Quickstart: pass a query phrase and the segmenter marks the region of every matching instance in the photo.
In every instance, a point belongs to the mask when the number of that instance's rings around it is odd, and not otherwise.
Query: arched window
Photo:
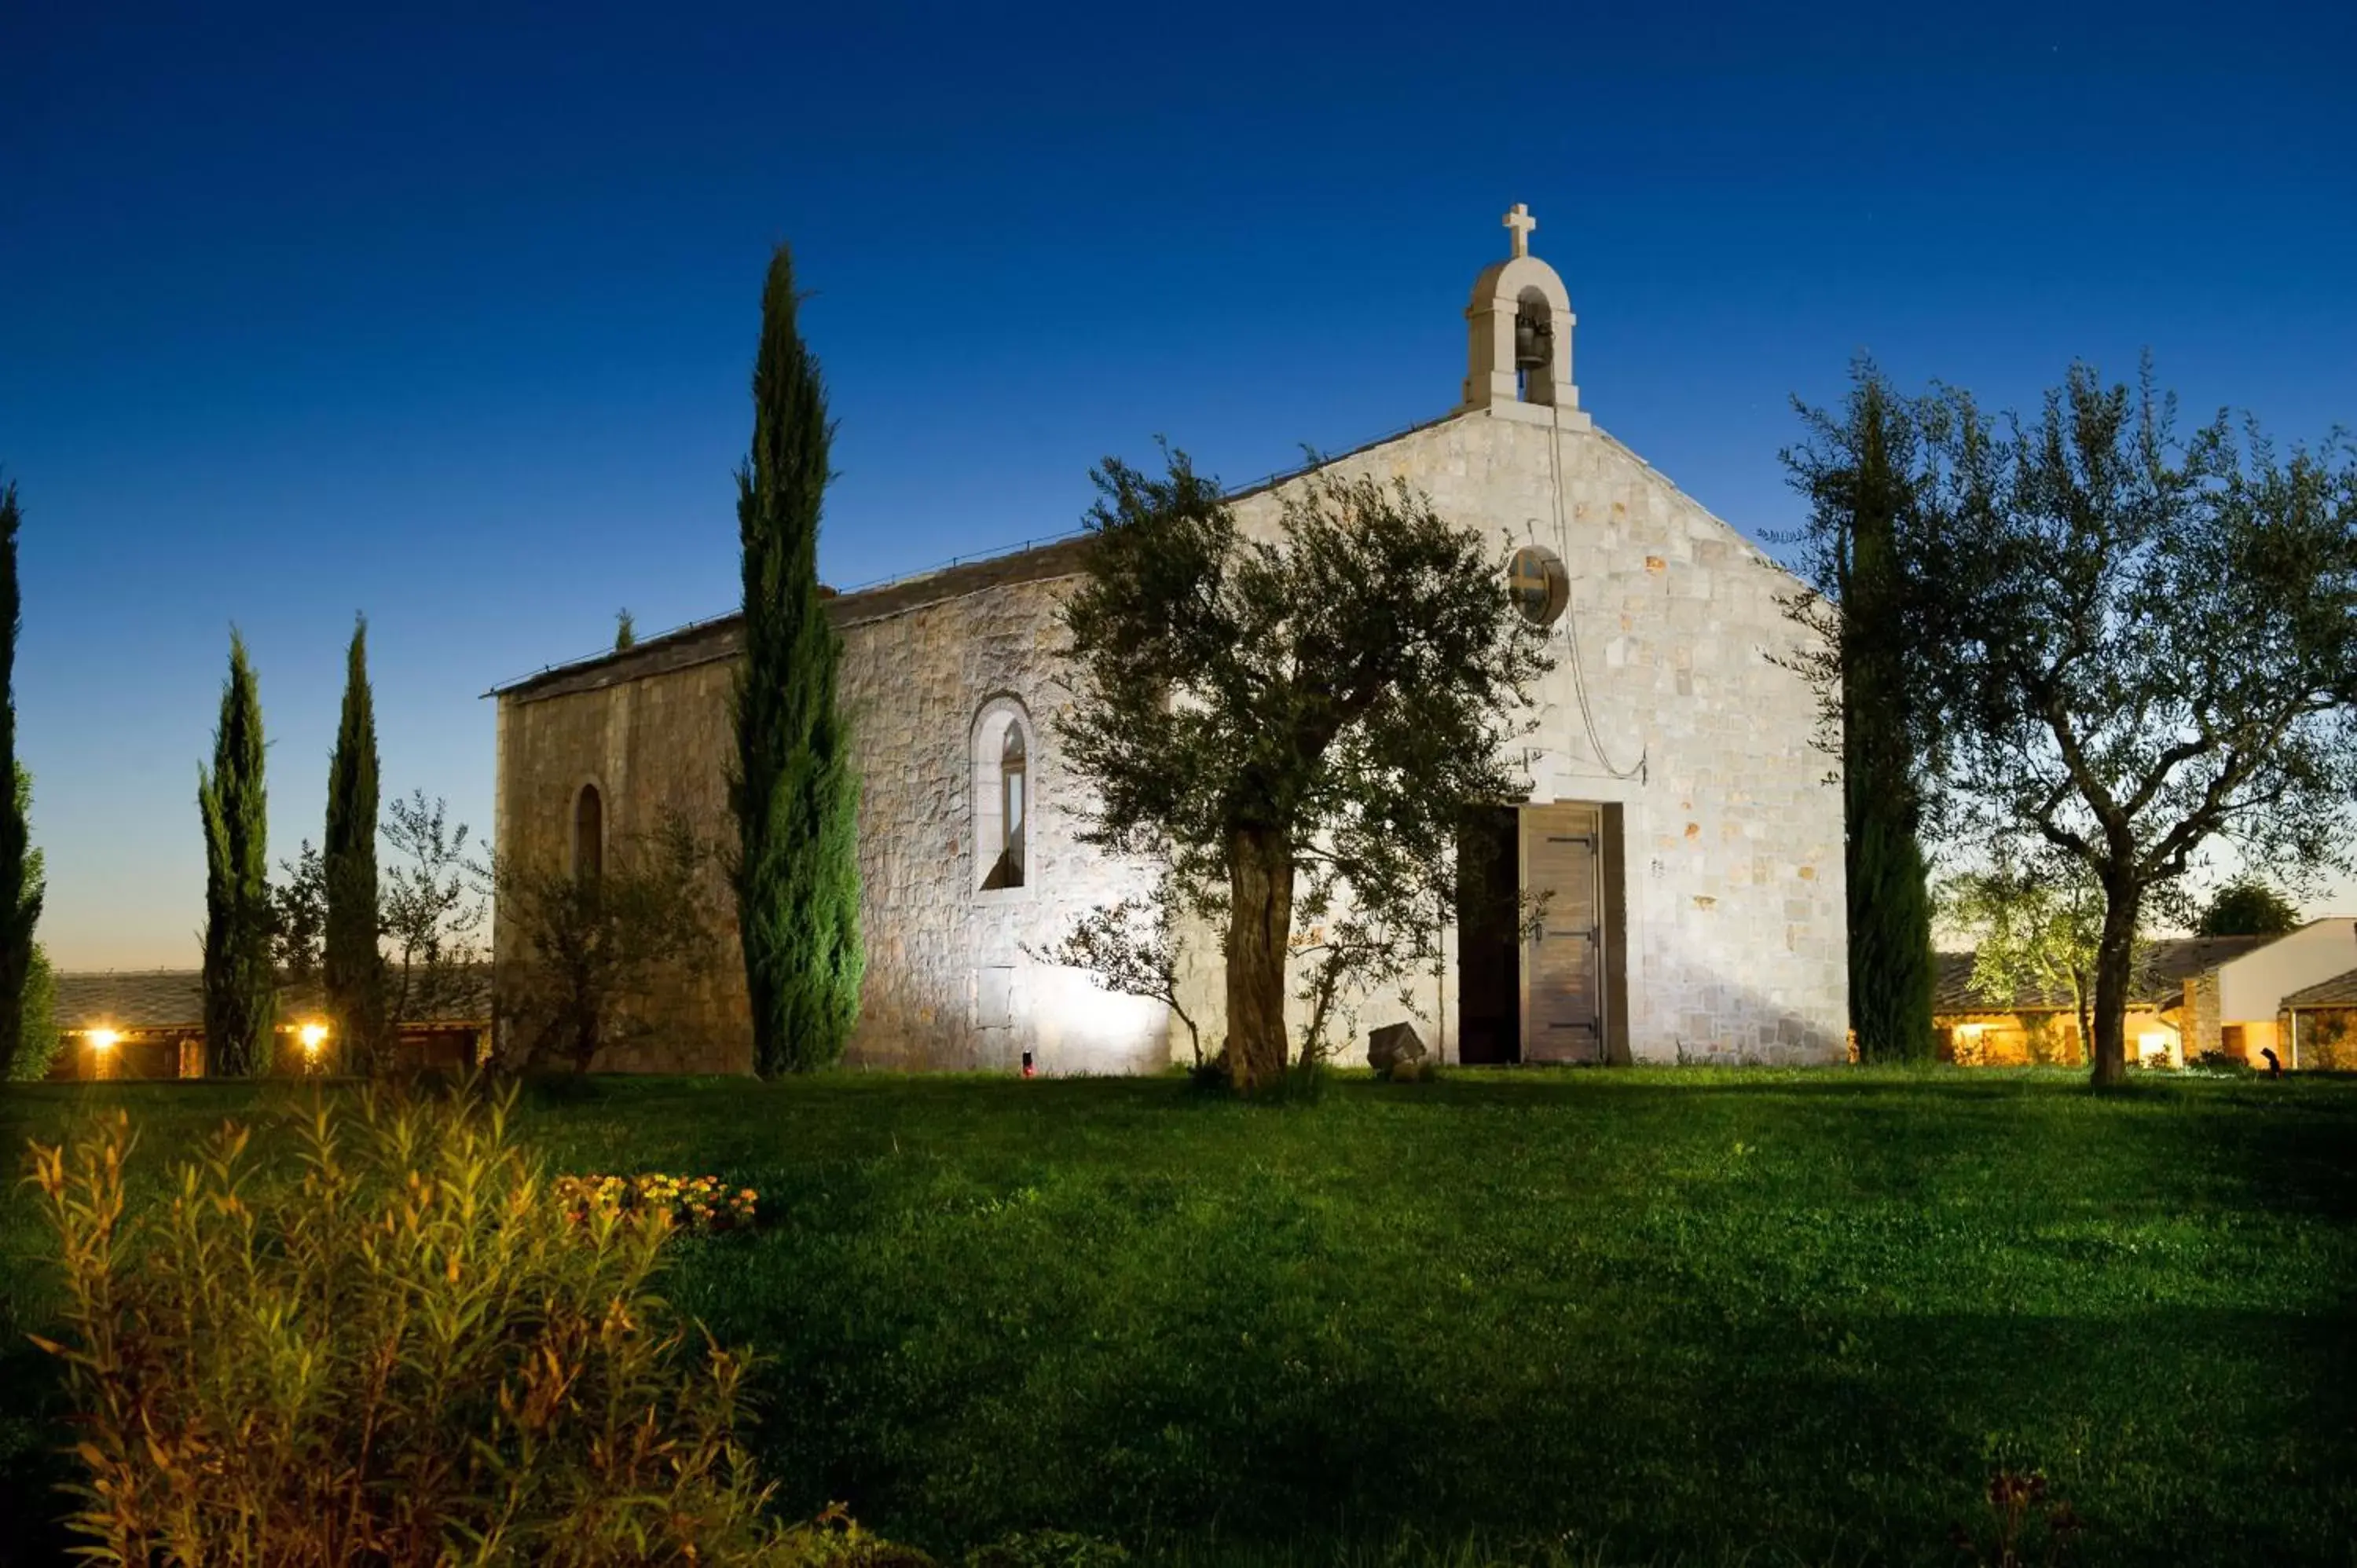
[[[1028,884],[1028,832],[1034,812],[1028,752],[1028,717],[1015,698],[1002,697],[985,705],[973,733],[975,871],[979,891],[993,892],[1023,888]]]
[[[1025,732],[1019,722],[1009,724],[1001,749],[1000,791],[1002,838],[996,886],[1012,887],[1024,886],[1024,850],[1026,813],[1027,755]]]
[[[603,846],[602,800],[595,784],[584,784],[577,796],[574,816],[574,871],[576,880],[594,880],[602,875]]]

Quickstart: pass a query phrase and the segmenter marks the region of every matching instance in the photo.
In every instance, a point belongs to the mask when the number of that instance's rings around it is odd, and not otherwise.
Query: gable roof
[[[911,610],[1003,586],[1069,577],[1079,573],[1092,537],[1084,528],[1010,551],[996,553],[841,593],[822,588],[830,619],[839,629],[875,622]],[[592,690],[739,656],[743,648],[743,612],[732,611],[648,638],[628,650],[611,650],[549,666],[533,674],[493,687],[486,696],[525,703]],[[1314,461],[1268,475],[1224,492],[1228,504],[1275,489],[1293,479],[1463,418],[1484,416],[1462,408],[1394,430],[1342,452],[1318,455]],[[1593,432],[1664,483],[1668,480],[1623,445],[1598,429]],[[1721,521],[1720,525],[1772,567],[1776,564],[1738,531]]]
[[[2287,993],[2282,999],[2282,1005],[2287,1009],[2309,1007],[2345,1006],[2357,1007],[2357,970],[2352,970],[2309,986]]]
[[[997,587],[1075,575],[1090,541],[1084,534],[952,565],[850,593],[830,594],[823,601],[828,618],[839,630]],[[631,647],[548,668],[531,676],[494,688],[488,695],[522,702],[540,700],[603,687],[739,656],[743,649],[743,614],[739,610],[691,624],[640,642]]]
[[[2273,936],[2156,939],[2147,944],[2147,959],[2130,985],[2131,1004],[2163,1007],[2181,1002],[2184,982],[2278,940]],[[2073,1006],[2067,986],[2025,987],[2008,995],[1991,995],[1972,984],[1974,951],[1935,953],[1934,1013],[2062,1011]]]
[[[59,972],[56,977],[56,1015],[60,1028],[71,1031],[104,1026],[125,1030],[202,1033],[204,1014],[200,970],[156,970],[152,971]],[[448,1004],[425,1010],[427,1015],[395,1021],[406,1025],[478,1023],[490,1017],[490,967],[478,964],[467,971],[465,990]],[[285,985],[280,992],[281,1016],[313,1015],[322,1007],[317,983]]]

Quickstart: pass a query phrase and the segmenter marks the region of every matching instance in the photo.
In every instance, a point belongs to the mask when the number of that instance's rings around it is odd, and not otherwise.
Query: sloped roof
[[[75,1030],[103,1026],[120,1029],[201,1032],[204,1017],[201,972],[194,970],[60,972],[56,978],[56,1014],[60,1028]],[[400,1024],[472,1023],[490,1017],[490,971],[488,965],[476,965],[466,972],[464,989],[447,1004],[425,1010],[427,1015],[397,1020]],[[282,1018],[317,1013],[322,1002],[316,982],[284,986],[279,993]]]
[[[2319,983],[2286,994],[2283,999],[2285,1008],[2357,1006],[2357,970],[2352,970]]]
[[[2279,939],[2272,936],[2157,939],[2147,944],[2146,960],[2129,988],[2131,1004],[2164,1006],[2181,1001],[2183,982]],[[2026,988],[2008,996],[1993,996],[1972,985],[1973,951],[1935,953],[1935,1014],[2064,1010],[2073,1006],[2067,987]]]
[[[950,566],[859,591],[831,596],[824,600],[828,617],[838,628],[864,624],[996,587],[1075,575],[1091,539],[1082,535]],[[712,618],[637,643],[633,647],[556,666],[492,690],[490,695],[518,701],[535,701],[603,687],[738,656],[744,644],[742,611]]]
[[[1081,532],[837,594],[824,589],[828,617],[839,628],[856,626],[997,587],[1071,576],[1080,573],[1093,535]],[[526,677],[494,687],[487,695],[521,702],[543,700],[736,657],[742,651],[742,612],[726,613],[644,639],[628,650],[608,651],[548,667]],[[1271,474],[1223,492],[1229,504],[1275,488],[1300,477],[1463,418],[1469,412],[1458,409],[1391,431],[1344,451],[1319,455],[1311,462]],[[1594,432],[1650,473],[1658,473],[1623,445],[1599,429]],[[1741,533],[1712,517],[1770,566],[1777,564]]]
[[[132,1029],[167,1029],[184,1026],[201,1030],[203,1015],[201,972],[185,969],[139,972],[62,972],[56,976],[56,1014],[59,1026],[69,1030],[101,1026]]]

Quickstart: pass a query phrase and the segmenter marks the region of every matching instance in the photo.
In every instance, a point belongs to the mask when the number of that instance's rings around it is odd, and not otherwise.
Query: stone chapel
[[[1842,796],[1813,739],[1813,694],[1778,658],[1803,635],[1778,605],[1796,584],[1761,552],[1592,422],[1573,379],[1574,316],[1563,280],[1529,249],[1534,220],[1519,204],[1505,217],[1509,253],[1479,274],[1467,311],[1469,362],[1458,402],[1443,416],[1328,461],[1336,470],[1409,480],[1450,521],[1493,535],[1519,609],[1549,628],[1555,668],[1533,693],[1529,800],[1469,829],[1465,850],[1492,865],[1491,886],[1550,891],[1542,929],[1528,941],[1498,909],[1464,908],[1445,940],[1451,961],[1404,1008],[1396,993],[1361,999],[1352,1019],[1357,1056],[1373,1028],[1406,1022],[1448,1063],[1817,1062],[1842,1058],[1847,1017]],[[1151,887],[1148,870],[1103,856],[1076,840],[1083,788],[1058,757],[1060,602],[1088,544],[1084,537],[949,567],[829,600],[845,643],[841,695],[854,715],[860,768],[865,992],[851,1063],[874,1068],[1012,1069],[1028,1052],[1049,1073],[1148,1072],[1188,1058],[1187,1033],[1160,1004],[1099,991],[1082,972],[1035,962],[1086,910]],[[741,618],[730,614],[497,690],[497,841],[508,855],[582,872],[674,805],[728,842],[729,686],[740,654]],[[733,911],[710,972],[678,975],[655,1032],[608,1050],[597,1066],[622,1070],[747,1072],[752,1056]],[[1195,932],[1184,995],[1208,1042],[1222,1034],[1216,934]],[[1243,527],[1270,529],[1293,475],[1232,498]],[[500,930],[498,962],[516,961],[513,932]]]

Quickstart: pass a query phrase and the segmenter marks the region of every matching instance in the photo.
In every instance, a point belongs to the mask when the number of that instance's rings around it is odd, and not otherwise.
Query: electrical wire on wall
[[[1573,681],[1587,740],[1598,765],[1612,778],[1647,782],[1650,746],[1643,748],[1635,763],[1626,769],[1616,766],[1609,756],[1595,716],[1580,650],[1574,596],[1566,594],[1561,625],[1568,650]],[[1551,432],[1550,458],[1558,558],[1567,564],[1571,558],[1561,459],[1561,428],[1559,409],[1550,403]]]

